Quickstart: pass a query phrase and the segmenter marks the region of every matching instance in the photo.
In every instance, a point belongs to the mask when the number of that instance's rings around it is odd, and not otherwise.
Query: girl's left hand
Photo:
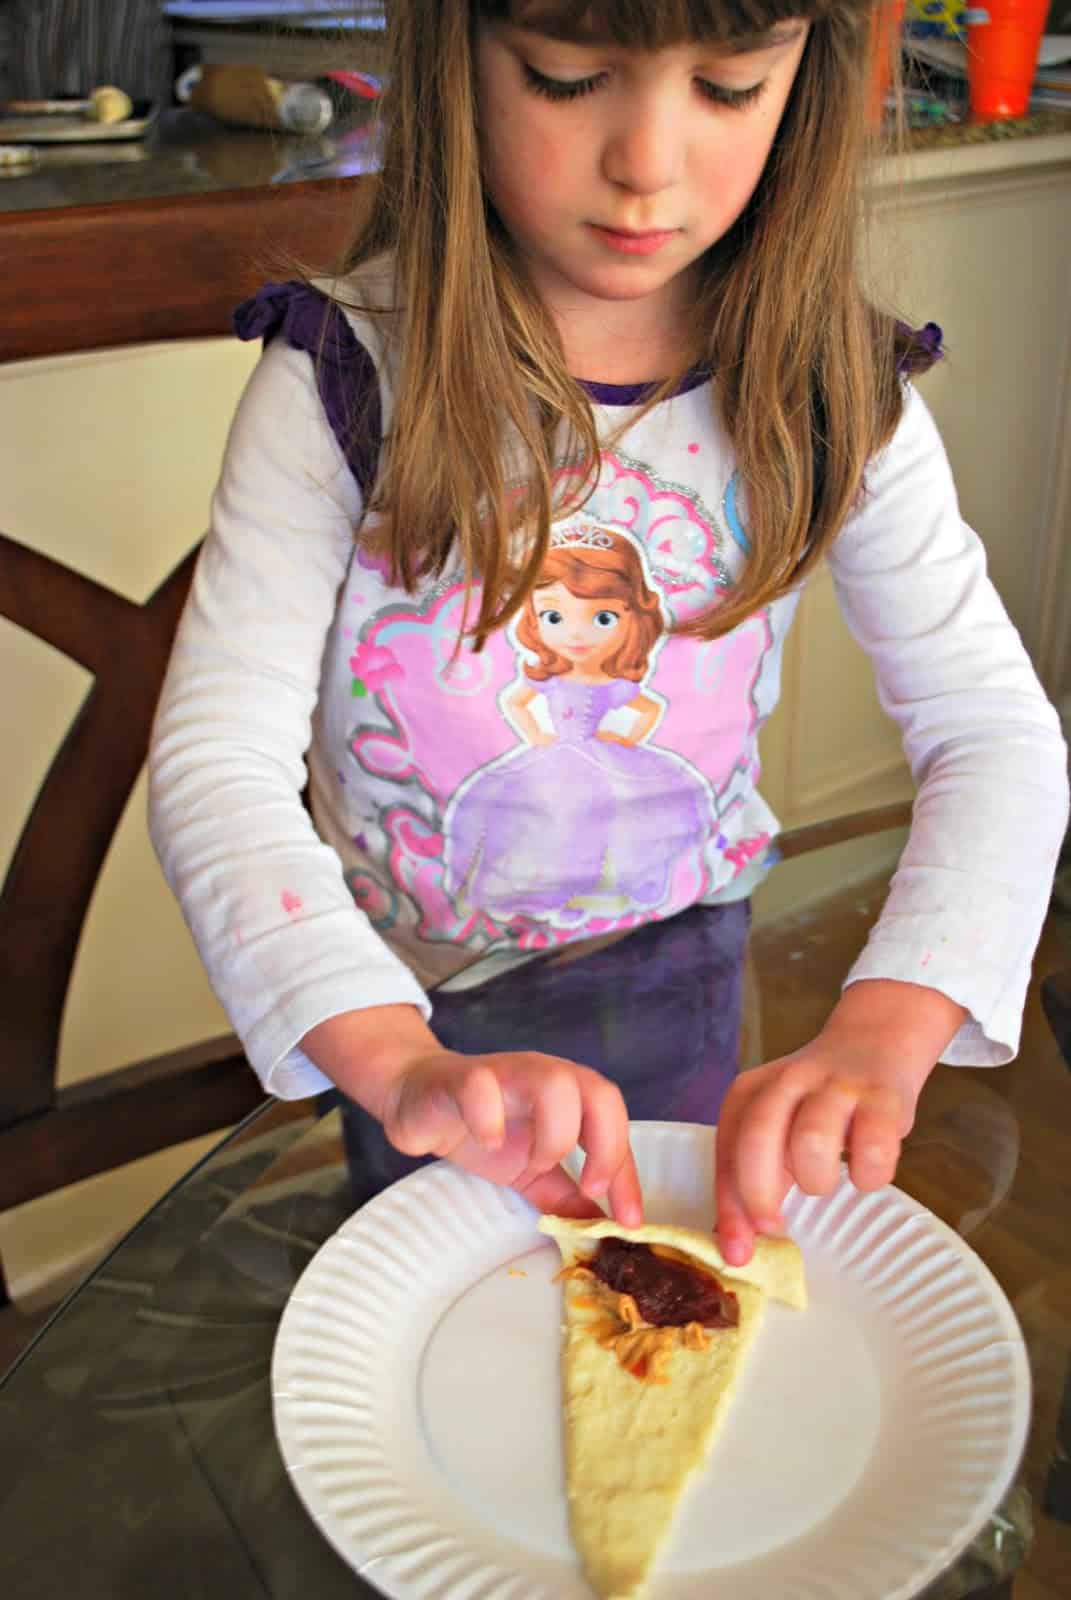
[[[717,1132],[715,1189],[718,1240],[727,1263],[740,1266],[750,1259],[757,1233],[778,1235],[786,1230],[780,1207],[793,1184],[812,1196],[831,1193],[841,1181],[841,1159],[847,1159],[851,1180],[859,1190],[874,1190],[892,1181],[904,1139],[913,1126],[918,1097],[930,1072],[967,1013],[939,992],[899,982],[862,981],[848,988],[819,1037],[799,1050],[736,1077],[723,1103]]]

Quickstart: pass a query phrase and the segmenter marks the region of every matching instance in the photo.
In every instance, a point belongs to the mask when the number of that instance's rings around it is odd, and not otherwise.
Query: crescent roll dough
[[[629,1230],[610,1220],[580,1221],[544,1216],[538,1226],[558,1244],[566,1270],[595,1254],[600,1239],[612,1237],[665,1248],[714,1273],[738,1299],[739,1324],[710,1330],[652,1328],[638,1319],[634,1300],[606,1288],[589,1273],[568,1273],[565,1283],[562,1364],[566,1477],[572,1538],[590,1585],[603,1600],[631,1600],[640,1595],[657,1555],[664,1546],[685,1487],[707,1457],[747,1352],[758,1330],[767,1296],[799,1309],[806,1307],[806,1286],[801,1253],[790,1240],[759,1238],[752,1260],[744,1267],[728,1267],[711,1236],[671,1225],[646,1224]]]

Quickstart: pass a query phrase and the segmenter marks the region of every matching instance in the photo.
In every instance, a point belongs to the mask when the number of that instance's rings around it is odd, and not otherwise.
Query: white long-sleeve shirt
[[[210,525],[160,703],[149,764],[151,836],[214,986],[267,1090],[290,1099],[328,1086],[298,1044],[313,1025],[343,1011],[399,1002],[431,1010],[425,990],[488,951],[521,954],[745,894],[761,872],[778,824],[758,792],[757,732],[777,701],[782,647],[799,598],[789,594],[713,644],[668,634],[667,627],[715,604],[746,560],[746,517],[732,455],[702,373],[635,424],[603,459],[590,501],[555,528],[547,577],[529,614],[494,635],[481,655],[457,646],[465,583],[457,567],[407,595],[357,537],[364,502],[336,391],[357,350],[389,421],[392,381],[382,320],[350,315],[338,335],[335,379],[317,376],[307,332],[316,304],[307,291],[277,291],[245,331],[275,333],[250,381],[232,428]],[[986,572],[982,545],[961,518],[946,457],[927,407],[909,385],[899,430],[868,468],[865,495],[828,555],[840,608],[874,666],[882,706],[897,721],[918,790],[911,831],[884,910],[848,979],[885,978],[932,986],[970,1013],[942,1058],[952,1063],[999,1064],[1015,1054],[1029,972],[1067,819],[1067,759],[1057,720]],[[634,388],[587,386],[606,435],[638,397]]]

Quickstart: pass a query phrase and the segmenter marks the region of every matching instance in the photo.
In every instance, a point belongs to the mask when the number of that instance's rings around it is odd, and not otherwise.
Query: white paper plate
[[[385,1595],[411,1600],[583,1600],[591,1593],[579,1574],[568,1536],[561,1466],[558,1252],[536,1232],[536,1214],[521,1198],[439,1163],[397,1184],[353,1216],[320,1250],[294,1289],[278,1329],[272,1371],[275,1424],[283,1458],[306,1508],[337,1552]],[[961,1553],[999,1502],[1021,1460],[1030,1414],[1029,1371],[1020,1329],[1002,1291],[976,1254],[933,1215],[895,1188],[861,1196],[846,1179],[834,1195],[818,1201],[794,1191],[785,1204],[791,1232],[805,1253],[811,1304],[804,1314],[771,1304],[707,1468],[690,1490],[648,1592],[652,1600],[894,1600],[913,1595]],[[650,1219],[710,1227],[713,1140],[709,1127],[637,1122],[633,1142]]]

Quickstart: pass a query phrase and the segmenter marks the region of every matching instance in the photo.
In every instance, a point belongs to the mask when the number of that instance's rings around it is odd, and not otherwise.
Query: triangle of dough
[[[739,1299],[739,1325],[712,1331],[705,1350],[689,1349],[676,1341],[661,1385],[639,1381],[621,1363],[615,1351],[598,1343],[589,1329],[601,1314],[590,1306],[592,1280],[579,1275],[564,1282],[565,1321],[562,1360],[566,1477],[572,1538],[590,1585],[603,1600],[635,1600],[668,1536],[685,1487],[704,1461],[726,1411],[747,1350],[758,1330],[768,1295],[802,1309],[807,1301],[800,1250],[789,1240],[758,1239],[752,1261],[742,1268],[727,1267],[711,1236],[686,1229],[649,1224],[629,1230],[612,1221],[581,1222],[546,1216],[539,1228],[557,1241],[566,1268],[593,1254],[600,1238],[609,1236],[672,1247],[714,1270]]]

